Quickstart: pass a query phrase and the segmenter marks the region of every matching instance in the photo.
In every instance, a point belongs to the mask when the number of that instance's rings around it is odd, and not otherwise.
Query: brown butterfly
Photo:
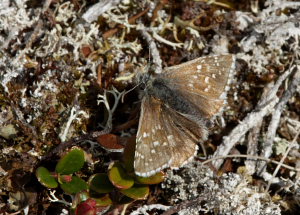
[[[152,76],[148,74],[144,76],[145,87],[143,94],[139,124],[136,141],[136,147],[134,163],[135,174],[144,177],[148,177],[168,167],[175,168],[179,168],[195,156],[198,149],[197,143],[206,140],[208,134],[207,125],[210,123],[213,116],[220,112],[226,101],[226,95],[229,88],[229,83],[232,78],[235,64],[235,59],[233,55],[220,55],[203,57],[175,66],[165,68],[163,72]]]

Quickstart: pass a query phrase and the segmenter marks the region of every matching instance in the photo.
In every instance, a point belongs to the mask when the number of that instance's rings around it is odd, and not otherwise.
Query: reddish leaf
[[[82,45],[81,48],[81,54],[85,57],[83,58],[88,58],[88,56],[92,53],[93,49],[89,44],[84,44],[86,45]]]
[[[97,138],[97,142],[103,147],[106,149],[111,150],[119,150],[124,148],[124,146],[120,144],[119,137],[115,135],[111,134],[106,134],[102,135]]]
[[[97,212],[96,205],[97,204],[95,200],[91,199],[89,199],[84,202],[80,203],[77,207],[75,213],[77,215],[96,215]]]

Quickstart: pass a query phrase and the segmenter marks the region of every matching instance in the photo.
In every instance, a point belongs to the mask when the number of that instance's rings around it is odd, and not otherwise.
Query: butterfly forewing
[[[227,85],[229,76],[231,75],[234,68],[234,55],[221,55],[219,56],[208,56],[195,59],[182,64],[166,68],[163,73],[164,76],[173,83],[184,86],[185,90],[192,90],[197,92],[204,96],[210,95],[209,99],[218,99],[220,95],[224,92],[224,90]],[[210,84],[212,91],[208,90],[205,90]]]
[[[167,79],[168,79],[170,84],[184,96],[197,106],[198,106],[208,119],[220,111],[224,104],[224,100],[226,97],[226,93],[230,78],[232,75],[234,67],[234,56],[230,55],[223,55],[219,56],[211,56],[199,58],[173,67],[166,68],[162,76]]]

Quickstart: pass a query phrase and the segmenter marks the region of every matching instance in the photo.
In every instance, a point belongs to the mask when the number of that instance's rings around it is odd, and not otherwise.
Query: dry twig
[[[298,132],[295,136],[292,142],[290,143],[288,148],[282,157],[279,163],[273,173],[272,178],[272,179],[268,181],[268,185],[267,186],[266,191],[268,191],[273,180],[272,180],[276,175],[278,172],[284,161],[287,157],[289,153],[292,148],[296,147],[296,142],[298,137],[300,133],[300,129],[298,127]]]
[[[172,207],[163,213],[162,215],[171,215],[176,213],[180,211],[185,209],[199,207],[199,204],[206,199],[204,198],[206,197],[201,196],[193,200],[189,200],[181,203]]]
[[[295,67],[295,66],[289,69],[281,75],[272,88],[269,84],[266,88],[270,88],[266,94],[266,96],[261,98],[256,107],[253,111],[246,116],[244,120],[240,122],[240,124],[233,129],[229,135],[223,138],[223,142],[214,153],[213,157],[225,156],[229,154],[231,150],[238,141],[252,128],[258,125],[263,119],[266,115],[270,114],[270,112],[274,110],[274,108],[278,101],[276,94],[283,81],[291,74]],[[213,162],[213,164],[217,170],[222,164],[224,160],[218,160]]]
[[[219,159],[234,158],[247,158],[249,160],[262,160],[266,162],[273,163],[279,165],[280,165],[285,168],[293,171],[300,172],[300,169],[296,167],[294,167],[281,163],[277,161],[266,158],[259,156],[248,155],[238,154],[234,154],[230,155],[222,156],[218,157],[214,157],[205,161],[201,163],[204,165],[205,165],[209,163]]]
[[[288,101],[294,94],[297,88],[297,87],[300,83],[300,70],[299,70],[292,76],[291,81],[291,83],[288,88],[284,93],[277,105],[276,104],[275,109],[272,113],[272,118],[268,128],[268,130],[264,141],[263,148],[261,155],[262,156],[267,158],[271,156],[273,143],[276,133],[278,127],[280,122],[280,118],[285,106]],[[265,170],[265,166],[266,166],[265,162],[262,162],[258,167],[258,171],[261,176]]]
[[[84,13],[82,17],[86,22],[90,23],[98,19],[99,16],[109,10],[113,7],[117,6],[119,4],[120,0],[103,0],[105,1],[100,1],[100,2],[96,4],[91,7]]]
[[[150,54],[151,54],[153,59],[153,63],[155,64],[155,73],[159,74],[160,73],[162,72],[162,61],[160,57],[160,54],[157,48],[156,44],[153,39],[151,35],[148,33],[143,25],[140,25],[141,28],[140,31],[142,35],[146,40],[149,46]]]

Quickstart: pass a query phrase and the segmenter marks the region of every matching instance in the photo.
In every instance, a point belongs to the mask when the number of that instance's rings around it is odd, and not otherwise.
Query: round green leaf
[[[117,162],[113,164],[113,166],[109,169],[108,176],[112,184],[116,187],[120,189],[127,189],[134,185],[134,179],[128,175],[126,173],[124,169],[120,163],[118,162]]]
[[[164,172],[161,171],[154,175],[149,177],[144,177],[136,176],[136,180],[134,180],[138,183],[143,184],[156,184],[161,183],[164,179],[165,175]]]
[[[67,183],[63,183],[60,185],[61,187],[66,193],[73,194],[77,193],[83,190],[85,190],[89,187],[87,187],[87,183],[83,180],[80,178],[76,176],[72,176],[72,181]]]
[[[148,196],[149,192],[149,187],[145,185],[136,185],[135,183],[135,185],[128,189],[126,189],[120,190],[121,193],[133,199],[137,200],[144,199]]]
[[[60,174],[65,175],[71,174],[80,170],[84,164],[85,160],[84,152],[82,149],[75,147],[65,155],[61,158],[56,166],[56,172]]]
[[[99,173],[94,175],[93,175],[89,178],[88,182],[89,190],[93,192],[100,193],[108,193],[112,191],[114,187],[113,186],[110,181],[107,175],[108,174],[103,173]]]
[[[55,177],[51,175],[51,173],[44,167],[39,167],[36,171],[36,176],[41,184],[42,184],[48,188],[56,188],[58,185],[58,183]]]

